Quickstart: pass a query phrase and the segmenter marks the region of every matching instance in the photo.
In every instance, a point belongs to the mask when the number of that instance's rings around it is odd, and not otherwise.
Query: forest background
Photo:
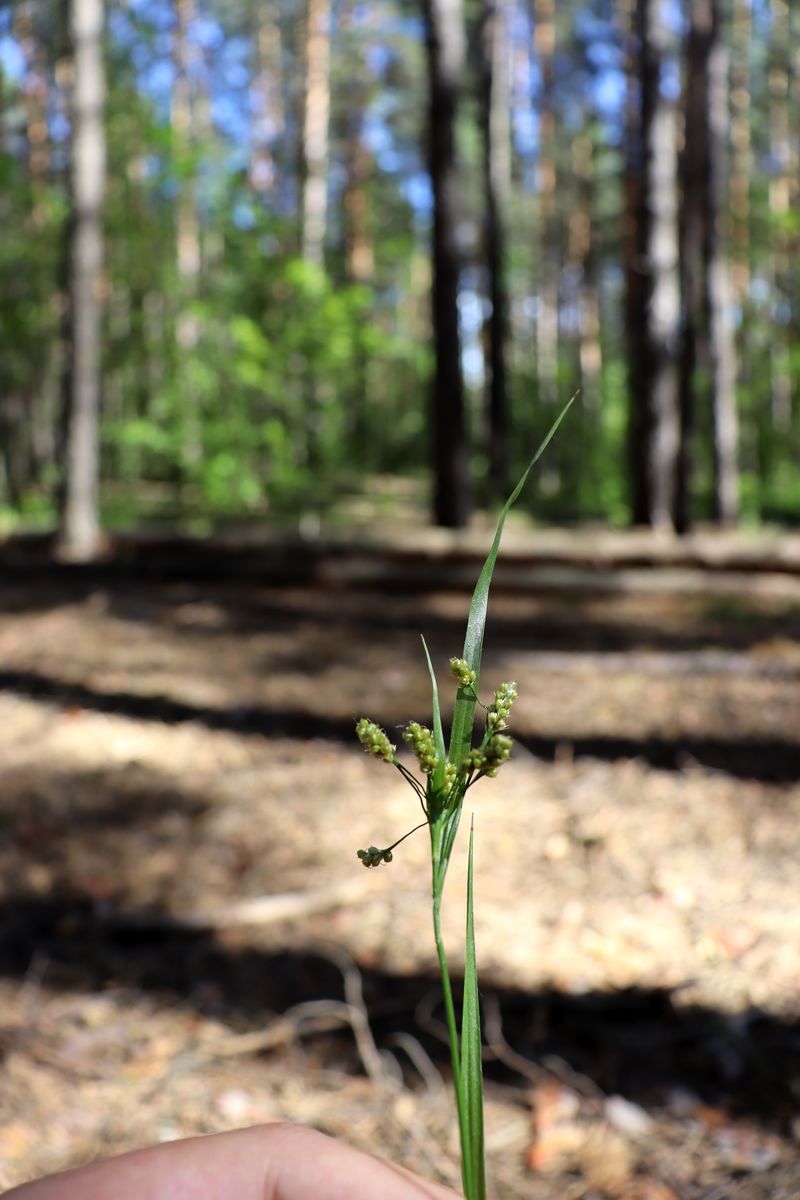
[[[800,515],[798,285],[800,154],[800,10],[780,0],[436,0],[363,4],[356,0],[107,0],[16,0],[0,10],[0,323],[0,496],[8,522],[53,526],[60,512],[62,544],[78,557],[94,553],[100,532],[165,519],[203,531],[224,520],[336,516],[365,486],[387,508],[398,494],[430,497],[437,523],[461,527],[474,506],[496,502],[569,395],[580,386],[582,401],[526,501],[546,521],[600,520],[688,529],[696,520],[795,522]]]

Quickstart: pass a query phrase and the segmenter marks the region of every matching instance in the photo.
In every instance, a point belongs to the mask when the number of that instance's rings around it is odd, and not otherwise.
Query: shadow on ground
[[[504,1042],[531,1067],[577,1074],[606,1093],[619,1093],[645,1106],[658,1106],[678,1090],[779,1131],[788,1128],[795,1113],[800,1079],[800,1022],[784,1021],[756,1009],[732,1016],[701,1007],[679,1005],[669,990],[631,988],[615,992],[569,995],[553,990],[529,993],[485,985],[482,1002],[500,1016]],[[0,907],[0,975],[22,980],[33,970],[45,988],[91,992],[114,986],[142,990],[165,1002],[223,1020],[238,1029],[259,1029],[301,1001],[343,999],[343,980],[336,953],[304,949],[276,952],[227,945],[211,931],[159,928],[143,914],[115,913],[93,899],[74,891],[40,897],[19,893]],[[439,1032],[441,1015],[437,1013],[438,981],[427,975],[400,976],[364,968],[360,977],[370,1026],[379,1047],[390,1047],[397,1033],[411,1033],[446,1073],[449,1053]],[[347,1032],[321,1035],[315,1051],[329,1065],[357,1072],[359,1063]],[[488,1049],[485,1070],[489,1080],[518,1084],[525,1076],[499,1062]]]
[[[325,739],[352,746],[355,715],[344,718],[329,717],[283,706],[278,709],[254,705],[219,708],[195,705],[163,696],[101,690],[29,670],[0,670],[0,690],[67,708],[76,708],[169,725],[193,722],[211,729],[243,734],[300,739]],[[679,770],[689,765],[702,766],[737,777],[771,783],[790,783],[800,780],[800,743],[782,738],[750,738],[738,736],[734,739],[680,736],[673,739],[600,736],[536,736],[515,728],[515,740],[536,756],[550,762],[567,751],[576,757],[590,757],[611,762],[623,758],[637,758],[661,770]],[[390,726],[392,721],[375,712],[371,715],[378,723]]]

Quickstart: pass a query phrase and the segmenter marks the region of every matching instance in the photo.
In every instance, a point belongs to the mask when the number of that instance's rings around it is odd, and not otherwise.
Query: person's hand
[[[388,1162],[366,1155],[311,1129],[290,1125],[274,1124],[167,1143],[47,1177],[20,1186],[4,1194],[4,1200],[454,1200],[457,1194],[445,1187],[428,1183],[414,1174]]]

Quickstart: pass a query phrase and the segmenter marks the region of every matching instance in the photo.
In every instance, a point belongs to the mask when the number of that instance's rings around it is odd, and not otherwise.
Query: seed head
[[[429,775],[435,771],[438,765],[433,734],[430,729],[416,722],[410,722],[403,734],[403,739],[410,743],[422,771]]]
[[[454,657],[450,659],[450,671],[461,687],[468,688],[473,687],[477,678],[476,673],[469,665],[465,659]]]
[[[511,738],[504,734],[499,733],[492,736],[487,744],[485,751],[485,774],[490,777],[495,777],[499,768],[509,757],[513,743]]]
[[[375,723],[365,718],[361,718],[356,725],[356,734],[364,749],[373,756],[389,763],[394,762],[394,753],[396,748],[389,740],[385,732]]]
[[[508,718],[514,701],[518,695],[516,683],[511,681],[502,683],[496,692],[492,704],[487,713],[487,729],[500,732],[508,727]]]
[[[390,863],[393,857],[391,849],[383,850],[371,845],[367,850],[359,849],[357,852],[357,856],[366,868],[376,867],[383,862]]]

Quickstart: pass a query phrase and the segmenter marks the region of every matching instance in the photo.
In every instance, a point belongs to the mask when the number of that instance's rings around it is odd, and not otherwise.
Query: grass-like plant
[[[473,829],[470,830],[466,906],[466,948],[462,1014],[459,1032],[440,921],[443,889],[467,791],[479,778],[496,776],[500,766],[509,758],[512,742],[506,731],[517,690],[514,681],[501,684],[488,707],[479,703],[478,690],[489,590],[506,517],[524,487],[530,471],[548,445],[572,403],[574,396],[558,416],[502,509],[492,545],[479,576],[470,605],[462,657],[450,659],[451,674],[458,683],[448,748],[445,744],[436,678],[428,649],[423,637],[423,647],[432,684],[432,729],[412,721],[402,735],[411,746],[425,780],[424,784],[395,757],[396,747],[378,725],[364,717],[357,722],[356,733],[366,751],[397,768],[416,793],[425,820],[384,850],[374,846],[356,852],[366,868],[392,862],[394,848],[414,832],[427,824],[431,840],[433,929],[441,976],[460,1136],[462,1181],[466,1200],[486,1200],[486,1180],[484,1146],[481,1036],[473,910]],[[474,731],[476,706],[485,709],[484,731],[475,745]]]

